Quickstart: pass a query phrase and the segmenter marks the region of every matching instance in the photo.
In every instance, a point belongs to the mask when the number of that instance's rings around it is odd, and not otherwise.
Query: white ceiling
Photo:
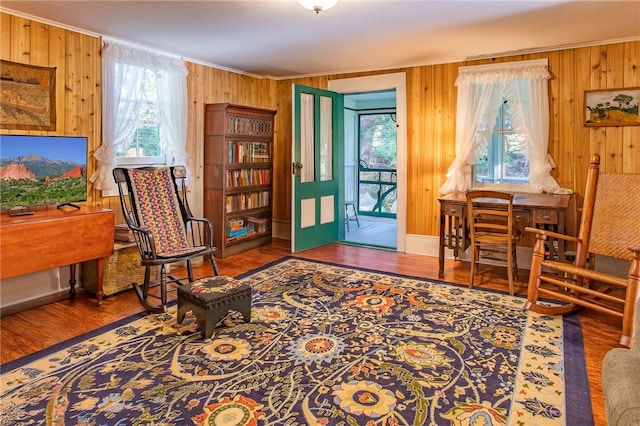
[[[333,8],[316,14],[300,6],[296,0],[174,1],[17,1],[1,0],[2,11],[133,44],[153,50],[183,57],[187,60],[257,76],[280,78],[387,69],[454,62],[481,56],[499,56],[608,42],[640,40],[640,0],[561,1],[523,0],[486,1],[482,0],[342,0]]]

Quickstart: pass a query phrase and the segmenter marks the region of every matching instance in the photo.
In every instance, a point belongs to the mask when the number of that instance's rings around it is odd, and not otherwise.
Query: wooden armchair
[[[578,307],[590,308],[622,318],[622,336],[619,343],[628,346],[633,335],[636,300],[640,297],[640,174],[609,174],[599,173],[600,157],[596,154],[592,158],[588,174],[579,232],[577,237],[570,236],[528,227],[527,231],[535,233],[536,240],[531,266],[528,287],[528,300],[525,307],[537,312],[548,314],[562,314],[570,312]],[[567,263],[545,258],[545,242],[548,238],[563,240],[576,246],[576,254],[574,263]],[[622,277],[600,271],[595,263],[596,255],[630,262],[628,276]],[[541,297],[568,302],[558,306],[538,303]]]
[[[113,174],[118,187],[123,214],[126,222],[133,234],[141,257],[141,263],[145,268],[144,282],[142,286],[137,283],[131,283],[139,300],[146,310],[153,312],[166,312],[167,302],[168,284],[183,285],[185,278],[180,278],[167,274],[166,268],[168,264],[184,261],[186,265],[188,282],[193,282],[192,258],[203,256],[209,262],[215,276],[220,275],[213,255],[216,249],[213,245],[213,230],[209,219],[193,217],[186,199],[186,172],[183,166],[168,167],[114,168]],[[151,280],[151,268],[155,266],[160,266],[158,281]],[[160,294],[154,294],[150,290],[155,287],[160,287]],[[153,305],[148,298],[160,299],[160,303]]]

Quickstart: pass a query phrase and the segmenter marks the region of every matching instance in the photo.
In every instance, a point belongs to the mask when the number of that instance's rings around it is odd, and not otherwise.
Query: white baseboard
[[[406,251],[407,253],[437,257],[439,256],[439,236],[429,236],[410,234],[407,237]],[[517,260],[519,269],[530,269],[530,265],[532,253],[532,248],[528,247],[523,247],[517,246]],[[468,250],[459,252],[458,260],[470,262],[470,250]],[[454,259],[453,249],[445,248],[445,252],[444,255],[445,259]]]

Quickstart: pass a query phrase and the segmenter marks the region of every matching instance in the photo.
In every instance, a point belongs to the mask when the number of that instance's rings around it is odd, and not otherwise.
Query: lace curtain
[[[91,179],[97,189],[109,191],[117,189],[111,173],[117,165],[116,152],[125,147],[131,134],[135,131],[136,121],[129,118],[138,116],[138,111],[141,106],[145,70],[153,70],[159,74],[158,93],[160,145],[169,165],[186,165],[187,105],[187,86],[186,81],[187,69],[181,60],[113,42],[105,42],[102,49],[103,67],[103,143],[93,156],[98,160],[98,167]]]
[[[472,167],[479,159],[480,154],[488,145],[503,98],[508,100],[512,117],[514,130],[527,136],[522,147],[529,161],[529,185],[522,185],[522,192],[545,192],[552,193],[560,190],[559,185],[550,174],[552,168],[548,153],[549,104],[548,95],[548,81],[550,77],[545,60],[516,62],[466,67],[459,68],[459,76],[455,83],[458,88],[456,130],[456,156],[447,173],[447,179],[440,189],[441,194],[466,191],[471,188],[472,174]]]

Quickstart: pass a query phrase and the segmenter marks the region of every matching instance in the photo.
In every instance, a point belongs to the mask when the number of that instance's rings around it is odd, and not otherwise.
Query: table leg
[[[97,300],[96,305],[101,307],[103,295],[103,285],[104,263],[104,258],[97,258],[96,261],[96,296]]]
[[[561,262],[565,262],[565,253],[566,247],[565,240],[559,239],[558,243],[559,247],[558,260]],[[561,234],[565,234],[565,226],[564,211],[560,210],[559,215],[558,232]]]
[[[445,216],[441,211],[440,216],[439,239],[439,264],[438,277],[443,279],[444,273],[444,248],[445,243],[444,238]]]
[[[76,264],[74,263],[69,266],[70,268],[70,276],[69,283],[70,289],[69,293],[71,299],[74,299],[76,294],[75,286],[76,282],[76,277],[75,279],[76,271]]]

